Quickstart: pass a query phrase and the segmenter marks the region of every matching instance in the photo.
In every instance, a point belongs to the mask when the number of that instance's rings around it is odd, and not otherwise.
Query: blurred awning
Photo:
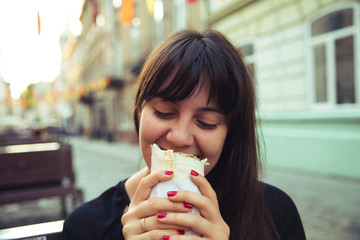
[[[90,83],[86,83],[79,87],[76,91],[77,96],[80,101],[86,104],[92,104],[94,100],[94,96],[93,95],[94,93],[102,90],[111,89],[121,89],[124,85],[124,79],[116,77],[107,76],[98,80],[93,81]]]
[[[89,94],[84,95],[79,98],[81,102],[85,104],[90,105],[94,102],[94,97],[92,93],[87,93]]]
[[[119,89],[123,87],[124,85],[124,80],[119,78],[114,77],[110,77],[110,82],[108,87],[111,88]]]
[[[135,64],[133,66],[131,69],[131,72],[136,76],[138,76],[140,73],[144,64],[146,59],[144,58],[140,60]]]

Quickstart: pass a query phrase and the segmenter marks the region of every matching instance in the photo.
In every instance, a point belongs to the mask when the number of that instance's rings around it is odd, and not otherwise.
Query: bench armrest
[[[59,238],[55,238],[57,239],[61,239],[61,233],[63,228],[63,224],[64,220],[60,220],[58,221],[48,222],[44,223],[29,225],[11,228],[5,229],[0,230],[0,240],[4,240],[6,239],[8,240],[23,239],[39,237],[43,237],[55,234],[59,234]]]

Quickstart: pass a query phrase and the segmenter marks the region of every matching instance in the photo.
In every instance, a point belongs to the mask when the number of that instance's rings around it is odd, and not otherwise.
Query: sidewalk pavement
[[[297,206],[302,219],[308,240],[360,240],[360,180],[351,180],[287,170],[268,167],[263,180],[278,187],[291,196]],[[72,138],[74,165],[77,178],[77,185],[83,188],[85,195],[85,201],[89,201],[119,181],[129,176],[140,168],[144,166],[138,146],[124,143],[110,143],[102,141],[95,141],[79,138]],[[0,207],[0,229],[16,224],[22,225],[37,222],[58,220],[60,215],[59,201],[52,199],[35,202],[20,205],[14,204],[4,207]]]
[[[280,169],[268,168],[266,180],[270,183],[285,191],[294,201],[300,213],[306,233],[307,239],[314,240],[360,240],[360,181],[356,180],[336,178],[332,177]]]

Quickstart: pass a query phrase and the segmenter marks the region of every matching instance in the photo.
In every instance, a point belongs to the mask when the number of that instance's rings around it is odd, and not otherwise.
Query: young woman
[[[240,55],[236,49],[221,33],[209,30],[201,34],[192,30],[183,30],[170,36],[152,52],[146,61],[139,77],[139,83],[135,101],[134,120],[139,139],[141,151],[147,167],[102,194],[102,195],[77,209],[65,220],[63,233],[64,239],[229,239],[306,239],[299,214],[292,200],[281,190],[259,181],[260,157],[256,121],[256,102],[253,82]],[[205,167],[205,177],[194,171],[189,172],[192,181],[199,187],[201,194],[186,191],[168,192],[168,198],[148,198],[151,190],[157,183],[171,179],[173,173],[160,171],[150,174],[151,158],[150,145],[154,143],[163,148],[208,158],[209,165]],[[192,229],[202,236],[184,236],[184,231]],[[201,215],[186,214],[193,207],[199,208]]]

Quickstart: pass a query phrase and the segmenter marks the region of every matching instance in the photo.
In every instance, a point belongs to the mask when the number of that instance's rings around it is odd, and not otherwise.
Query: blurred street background
[[[131,116],[137,77],[147,56],[165,37],[178,30],[186,28],[201,30],[212,28],[225,34],[234,44],[243,56],[254,79],[258,98],[259,131],[264,140],[262,146],[266,151],[262,152],[266,163],[264,179],[286,191],[295,201],[302,216],[308,239],[360,239],[360,70],[355,66],[360,66],[360,1],[354,0],[0,0],[0,158],[6,160],[7,146],[26,143],[64,142],[71,145],[76,184],[83,190],[85,202],[91,199],[137,170],[141,161]],[[14,203],[0,205],[0,229],[15,226],[62,219],[59,199],[42,199],[22,204]],[[9,162],[0,162],[0,179],[6,179],[9,175]],[[2,181],[0,185],[0,195],[13,188]],[[18,168],[27,165],[18,159]]]
[[[268,168],[263,180],[280,188],[290,195],[296,204],[302,218],[308,240],[360,240],[360,211],[359,207],[360,197],[360,186],[359,181],[315,175],[297,171],[292,171],[276,168]],[[115,185],[121,180],[127,178],[139,168],[144,166],[137,144],[119,143],[111,143],[103,141],[74,137],[68,140],[72,145],[77,184],[84,190],[85,202],[98,196],[107,189]],[[0,208],[0,229],[15,226],[62,219],[58,199],[48,199],[37,202],[31,202],[20,204],[11,204]]]

